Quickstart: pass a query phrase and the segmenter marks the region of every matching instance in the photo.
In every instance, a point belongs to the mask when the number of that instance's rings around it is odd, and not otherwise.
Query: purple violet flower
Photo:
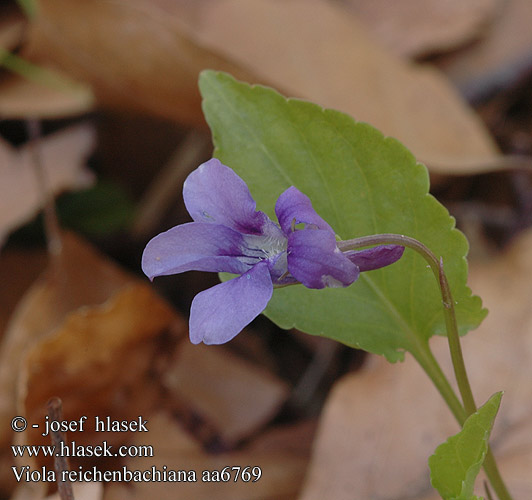
[[[142,269],[149,278],[179,273],[191,270],[234,273],[240,276],[199,293],[192,302],[189,327],[191,343],[221,344],[229,341],[265,309],[272,295],[274,287],[300,283],[309,288],[345,287],[354,282],[362,271],[368,271],[392,264],[402,256],[404,248],[396,245],[385,245],[365,250],[341,252],[337,245],[334,231],[313,209],[310,199],[294,187],[290,187],[279,196],[274,209],[280,225],[275,224],[265,213],[256,210],[256,205],[245,182],[235,173],[216,159],[211,159],[192,172],[184,183],[183,194],[186,207],[194,222],[177,226],[155,237],[147,244],[142,257]]]

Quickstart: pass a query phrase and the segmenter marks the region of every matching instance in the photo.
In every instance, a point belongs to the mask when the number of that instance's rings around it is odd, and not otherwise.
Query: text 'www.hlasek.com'
[[[53,467],[44,465],[37,467],[23,464],[24,459],[36,460],[49,458],[104,458],[108,464],[110,459],[135,458],[140,457],[149,458],[154,456],[154,447],[149,444],[125,445],[110,445],[106,439],[96,444],[79,444],[73,438],[71,442],[61,441],[57,444],[41,445],[25,444],[11,444],[12,453],[18,465],[11,466],[16,482],[172,482],[256,482],[262,477],[262,469],[258,466],[248,465],[244,466],[228,465],[219,469],[191,470],[181,469],[177,470],[164,465],[153,465],[142,470],[130,468],[125,465],[113,467],[103,471],[95,465],[86,467],[82,465],[64,470],[57,470]],[[148,421],[140,416],[133,420],[113,420],[109,417],[96,417],[90,419],[85,415],[76,420],[51,420],[47,415],[43,422],[32,424],[31,427],[44,431],[40,434],[45,437],[58,432],[81,433],[88,431],[110,433],[149,433]],[[16,432],[24,432],[29,424],[23,416],[15,416],[11,422],[11,429]],[[94,424],[90,429],[89,422]]]

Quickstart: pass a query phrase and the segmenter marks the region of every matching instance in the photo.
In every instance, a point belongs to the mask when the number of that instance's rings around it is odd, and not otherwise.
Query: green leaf
[[[473,495],[474,483],[482,465],[488,448],[488,442],[492,427],[501,402],[502,392],[497,392],[480,409],[466,420],[462,429],[459,433],[451,437],[437,448],[434,454],[428,459],[431,472],[431,484],[440,494],[444,500],[474,500],[478,498]]]
[[[415,161],[411,153],[395,139],[384,136],[368,124],[356,122],[348,115],[307,102],[285,98],[272,89],[240,83],[225,73],[206,71],[200,77],[204,113],[212,131],[216,157],[236,171],[247,183],[259,207],[275,221],[274,206],[278,195],[292,184],[311,198],[314,207],[342,239],[382,233],[401,233],[418,239],[442,257],[454,297],[461,335],[478,326],[486,314],[478,297],[474,297],[466,286],[468,245],[464,235],[454,228],[455,222],[444,207],[428,194],[429,183],[426,168]],[[433,334],[445,334],[441,300],[435,278],[423,259],[408,249],[400,262],[383,269],[364,273],[356,283],[345,289],[309,290],[300,285],[277,289],[264,314],[285,329],[295,327],[305,332],[335,339],[350,346],[385,355],[391,361],[402,360],[405,350],[419,354]]]

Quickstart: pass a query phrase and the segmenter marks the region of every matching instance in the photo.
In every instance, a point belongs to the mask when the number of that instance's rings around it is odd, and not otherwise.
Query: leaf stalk
[[[470,383],[468,378],[461,347],[454,304],[449,284],[444,271],[443,258],[438,259],[430,249],[416,239],[403,235],[390,233],[386,233],[337,242],[339,249],[343,251],[359,249],[364,247],[387,244],[396,244],[412,249],[422,256],[429,265],[439,285],[441,296],[451,358],[456,379],[463,404],[459,401],[427,344],[426,348],[410,351],[435,385],[458,422],[462,426],[467,418],[477,410]],[[501,476],[490,448],[488,449],[483,466],[487,476],[495,492],[500,500],[513,500]]]

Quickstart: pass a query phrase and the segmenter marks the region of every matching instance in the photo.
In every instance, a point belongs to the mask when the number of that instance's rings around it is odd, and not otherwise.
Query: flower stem
[[[453,300],[448,282],[444,272],[442,259],[438,260],[431,250],[417,240],[403,235],[393,234],[380,234],[382,235],[369,236],[341,242],[338,245],[341,250],[359,248],[364,246],[380,244],[396,244],[410,248],[419,253],[427,262],[431,268],[439,284],[441,293],[448,340],[453,366],[467,417],[477,410],[467,375],[460,343]]]
[[[462,427],[467,417],[463,406],[442,370],[429,347],[427,341],[424,346],[412,354],[416,360],[423,369],[434,385],[448,406],[452,413]]]
[[[397,234],[379,234],[338,242],[339,250],[352,250],[369,246],[387,244],[396,244],[413,249],[427,261],[437,280],[441,291],[443,308],[451,357],[455,375],[464,406],[459,401],[437,362],[433,356],[427,343],[423,349],[418,347],[417,351],[412,353],[434,384],[462,427],[466,418],[477,410],[464,362],[457,325],[454,303],[448,281],[444,272],[442,257],[438,260],[431,250],[414,238]],[[500,500],[511,500],[511,497],[503,481],[498,469],[492,452],[489,448],[484,463],[485,471],[494,489]]]

